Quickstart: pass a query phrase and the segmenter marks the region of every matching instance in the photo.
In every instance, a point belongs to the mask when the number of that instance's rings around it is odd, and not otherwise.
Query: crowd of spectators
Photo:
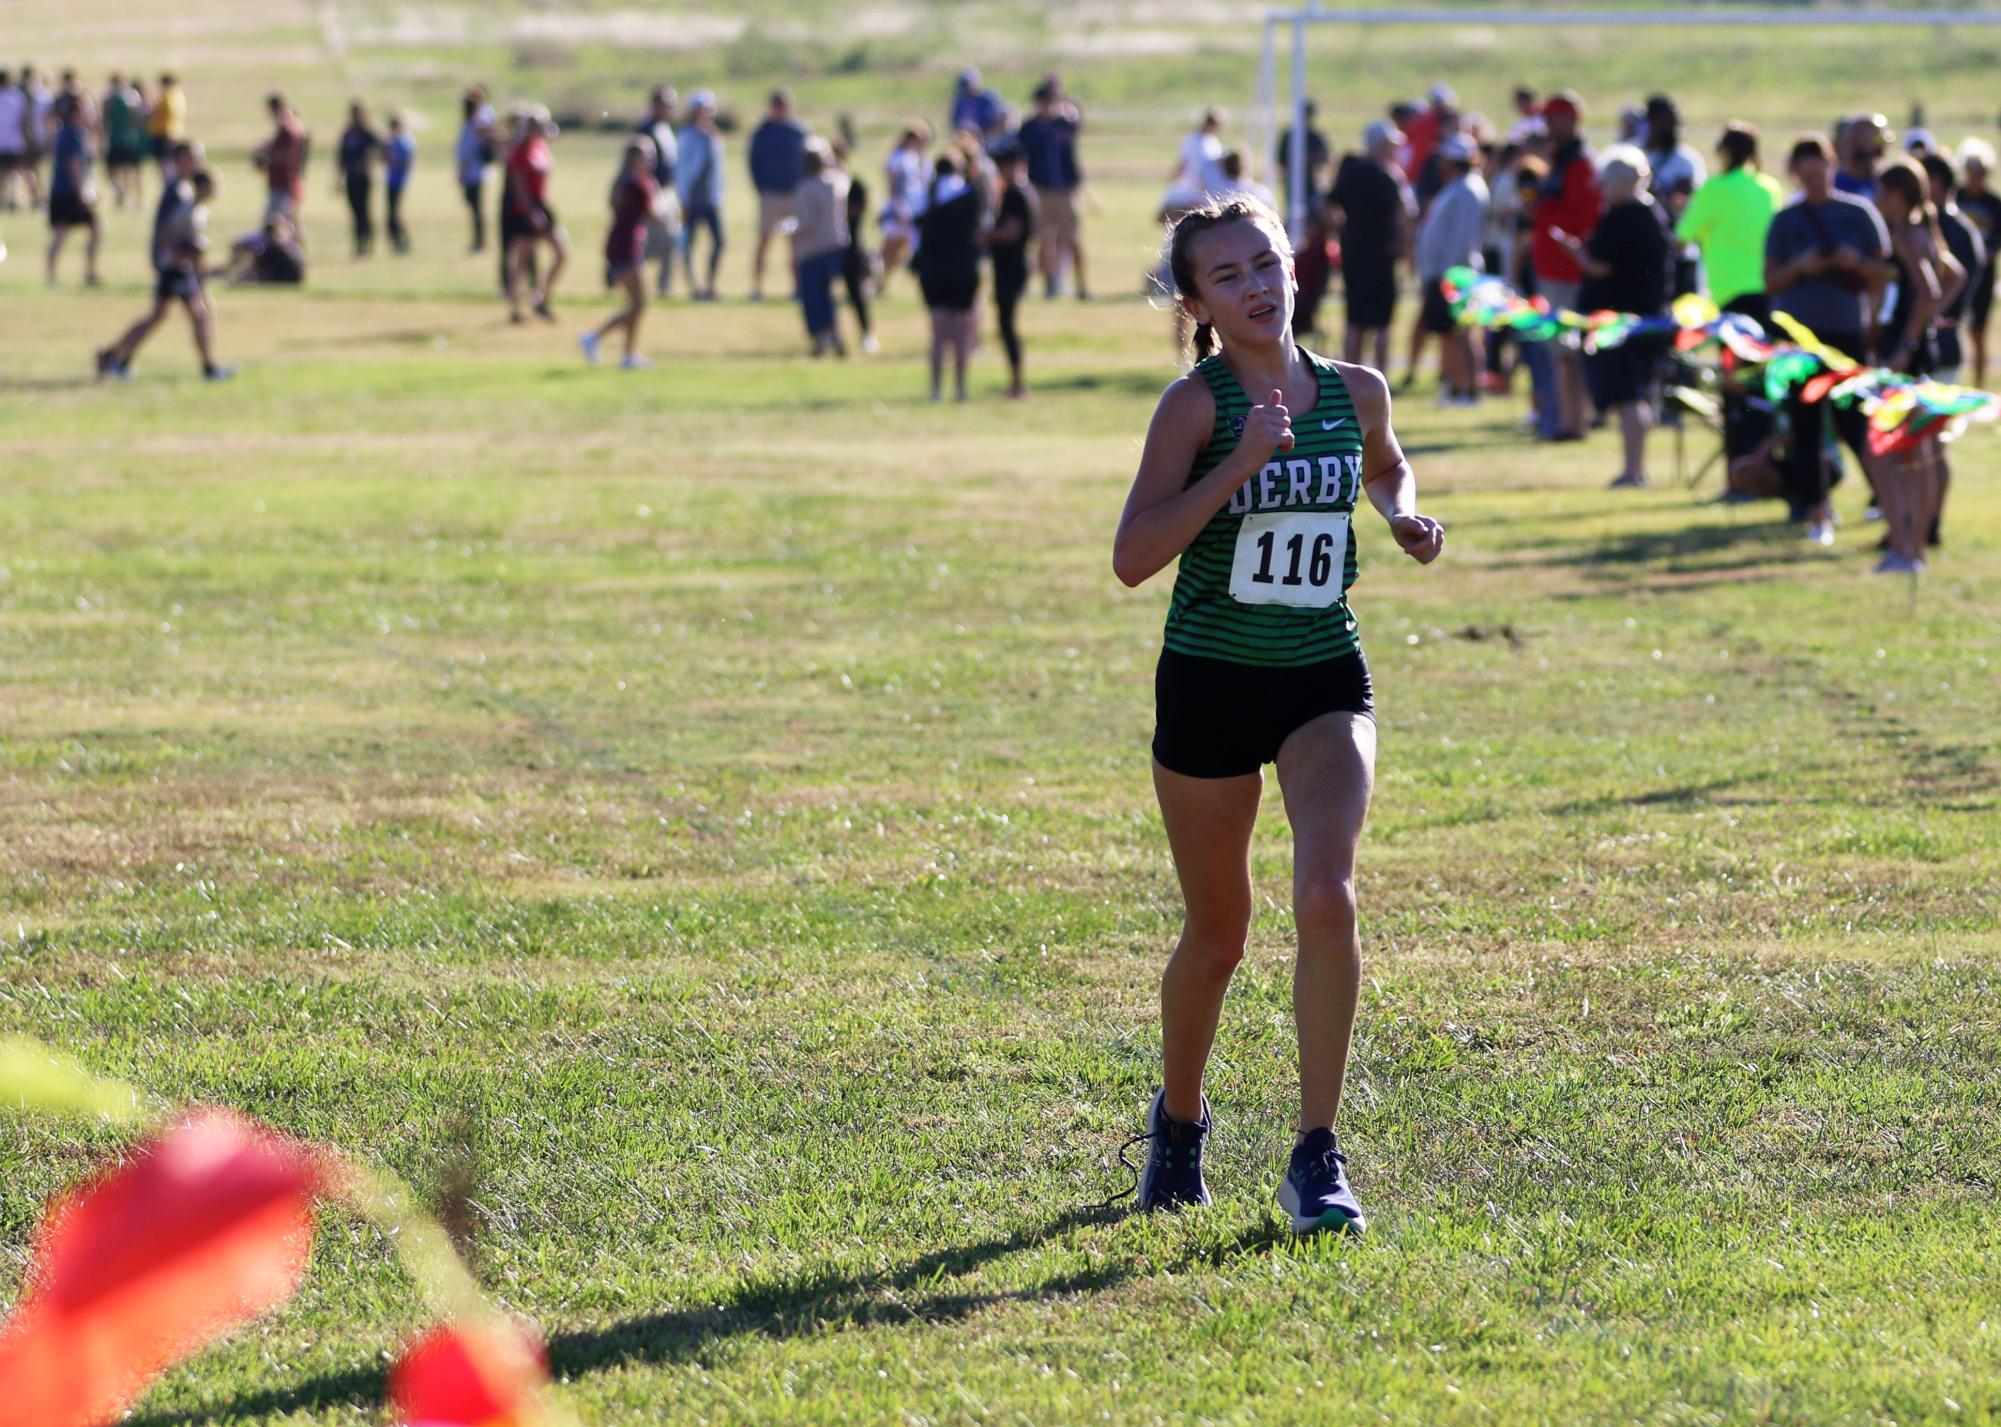
[[[1984,384],[2001,199],[1989,191],[1994,150],[1972,138],[1950,153],[1920,126],[1897,140],[1883,114],[1850,115],[1789,145],[1780,164],[1793,192],[1765,169],[1758,130],[1739,120],[1722,125],[1709,155],[1686,140],[1680,108],[1665,94],[1619,110],[1611,144],[1595,152],[1586,139],[1584,106],[1576,93],[1514,90],[1505,126],[1463,109],[1450,87],[1439,85],[1420,103],[1398,103],[1363,129],[1357,149],[1337,158],[1308,113],[1305,239],[1299,259],[1301,328],[1312,330],[1332,269],[1342,271],[1346,293],[1345,356],[1387,368],[1403,272],[1419,294],[1399,384],[1410,386],[1428,340],[1439,338],[1440,403],[1463,406],[1508,389],[1518,366],[1530,376],[1532,427],[1544,441],[1581,441],[1595,424],[1617,423],[1622,439],[1617,486],[1647,485],[1646,436],[1658,417],[1677,417],[1661,392],[1676,364],[1665,338],[1646,338],[1588,355],[1561,343],[1521,343],[1489,334],[1478,351],[1440,295],[1439,280],[1453,266],[1488,271],[1556,308],[1660,316],[1684,293],[1704,293],[1721,308],[1767,323],[1783,313],[1858,362]],[[1853,454],[1890,529],[1884,569],[1911,568],[1937,536],[1937,509],[1950,474],[1934,451],[1923,457],[1937,468],[1916,478],[1869,450],[1858,410],[1798,399],[1771,413],[1753,393],[1725,389],[1724,432],[1736,499],[1779,495],[1816,544],[1833,542],[1829,486],[1842,472],[1822,428]],[[1280,163],[1290,161],[1290,133],[1279,138]],[[1183,167],[1205,150],[1184,146]]]

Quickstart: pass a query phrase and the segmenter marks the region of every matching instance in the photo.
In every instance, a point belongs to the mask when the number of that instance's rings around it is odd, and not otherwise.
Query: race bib
[[[1236,542],[1229,591],[1232,598],[1244,604],[1277,604],[1324,610],[1342,599],[1350,516],[1344,512],[1298,512],[1248,515],[1242,520]]]

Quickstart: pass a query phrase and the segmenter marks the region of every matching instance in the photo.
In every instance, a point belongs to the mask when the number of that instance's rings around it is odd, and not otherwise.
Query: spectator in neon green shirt
[[[1724,129],[1717,148],[1725,170],[1702,185],[1691,197],[1676,230],[1680,239],[1699,245],[1711,297],[1725,311],[1743,313],[1765,323],[1770,315],[1763,274],[1766,233],[1784,198],[1778,182],[1758,169],[1758,136],[1754,125],[1734,120]]]

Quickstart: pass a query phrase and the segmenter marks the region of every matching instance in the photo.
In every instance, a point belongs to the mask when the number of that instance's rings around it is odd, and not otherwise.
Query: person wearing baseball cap
[[[1389,338],[1397,298],[1396,263],[1415,224],[1416,206],[1410,187],[1393,159],[1406,136],[1393,124],[1380,119],[1367,125],[1362,134],[1364,153],[1344,158],[1328,198],[1327,214],[1341,241],[1346,304],[1345,360],[1360,363],[1365,340],[1373,339],[1374,364],[1380,370],[1388,366]]]
[[[1552,95],[1542,107],[1552,149],[1548,175],[1536,195],[1531,214],[1531,263],[1539,294],[1556,310],[1576,310],[1583,271],[1570,240],[1588,240],[1603,207],[1593,159],[1578,133],[1582,107],[1575,94],[1566,90]],[[1552,343],[1531,368],[1537,386],[1539,433],[1545,440],[1583,440],[1588,417],[1588,400],[1582,366],[1575,350]]]

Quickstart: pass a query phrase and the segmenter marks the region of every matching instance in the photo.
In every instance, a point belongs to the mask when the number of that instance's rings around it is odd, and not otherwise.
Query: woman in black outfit
[[[860,349],[867,354],[880,350],[873,333],[868,290],[874,276],[874,259],[866,243],[869,192],[865,183],[852,169],[849,159],[849,145],[845,139],[836,139],[832,146],[837,167],[849,177],[846,206],[849,244],[843,259],[842,274],[849,302],[855,312],[860,332]]]
[[[996,220],[989,239],[999,331],[1010,365],[1009,397],[1019,399],[1027,395],[1023,374],[1022,351],[1016,324],[1019,303],[1029,280],[1027,249],[1037,223],[1033,196],[1025,183],[1025,154],[1018,148],[1011,148],[996,156],[1000,183]]]
[[[366,256],[372,244],[373,226],[371,211],[372,165],[383,150],[381,139],[368,125],[364,106],[358,102],[351,105],[349,122],[340,139],[338,153],[338,167],[351,213],[355,258]]]
[[[1607,152],[1598,177],[1608,208],[1587,242],[1570,239],[1585,276],[1578,303],[1587,312],[1606,310],[1650,317],[1668,312],[1673,282],[1673,247],[1665,212],[1645,190],[1651,167],[1639,149],[1622,145]],[[1661,335],[1636,336],[1587,357],[1587,373],[1595,403],[1602,409],[1618,409],[1624,463],[1613,487],[1645,487],[1644,448],[1665,340]]]
[[[931,324],[930,363],[932,401],[941,400],[944,356],[949,347],[953,355],[956,400],[966,400],[966,367],[976,339],[981,233],[986,208],[980,188],[966,177],[967,158],[955,151],[939,155],[924,210],[917,220],[918,248],[914,263]]]

